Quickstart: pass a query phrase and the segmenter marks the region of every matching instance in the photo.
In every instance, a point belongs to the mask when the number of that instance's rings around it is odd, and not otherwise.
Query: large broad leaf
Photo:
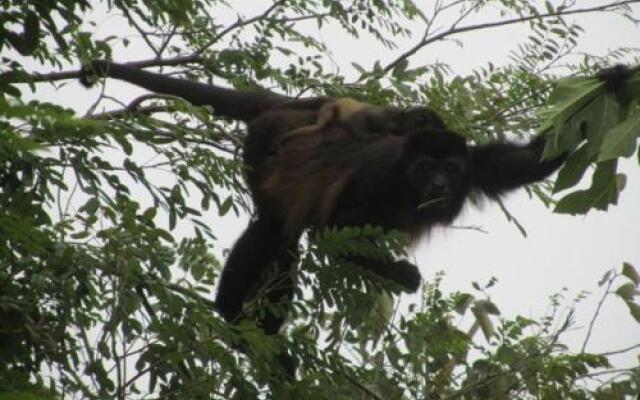
[[[640,101],[640,72],[636,71],[632,77],[624,83],[624,90],[613,93],[607,90],[607,85],[599,78],[571,78],[560,81],[549,99],[549,105],[539,114],[543,121],[538,132],[549,136],[543,158],[553,158],[565,153],[571,153],[565,165],[560,171],[554,189],[554,193],[573,187],[579,183],[590,165],[597,163],[590,188],[571,193],[562,198],[557,205],[556,213],[583,214],[594,208],[606,211],[609,204],[615,204],[618,194],[625,185],[626,177],[621,174],[616,174],[616,160],[620,157],[628,157],[634,154],[640,134],[640,113],[637,106]]]
[[[585,111],[604,90],[604,85],[599,80],[590,78],[571,78],[559,81],[556,88],[549,98],[548,106],[540,112],[539,117],[543,122],[538,130],[542,134],[552,137],[545,149],[544,158],[551,158],[568,151],[573,151],[581,141],[584,135],[581,129],[580,119],[575,116]]]
[[[602,144],[609,135],[609,131],[619,123],[621,112],[620,106],[612,94],[604,94],[596,98],[576,113],[565,126],[574,132],[567,135],[561,135],[560,138],[565,140],[565,149],[586,139],[586,143],[581,146],[578,150],[571,154],[566,163],[560,172],[554,188],[554,193],[576,185],[581,179],[589,165],[596,161]],[[571,143],[566,143],[568,137]],[[581,135],[576,139],[575,135]]]
[[[614,159],[620,157],[629,157],[634,154],[637,146],[637,141],[640,136],[640,112],[637,112],[626,120],[613,128],[604,138],[598,158],[598,161],[604,161]]]
[[[544,121],[538,131],[544,132],[560,125],[569,120],[572,115],[583,107],[600,94],[603,90],[603,86],[602,82],[594,78],[567,78],[559,81],[548,100],[549,107],[543,109],[539,114],[540,118]]]
[[[591,104],[579,112],[572,118],[572,122],[580,124],[582,132],[584,136],[581,140],[586,138],[588,155],[594,157],[599,153],[603,142],[609,131],[620,123],[621,113],[621,107],[612,93],[605,93],[596,98]]]
[[[586,144],[580,147],[580,148],[570,155],[565,164],[558,174],[553,190],[554,194],[571,187],[579,183],[590,164],[594,161],[592,157],[589,156],[588,148]]]
[[[594,208],[601,210],[606,210],[610,204],[616,204],[619,192],[623,189],[626,182],[626,176],[623,174],[616,174],[617,164],[616,160],[612,160],[601,163],[598,163],[592,178],[592,183],[589,189],[574,192],[567,195],[560,200],[556,206],[555,212],[571,214],[584,214],[591,209]]]

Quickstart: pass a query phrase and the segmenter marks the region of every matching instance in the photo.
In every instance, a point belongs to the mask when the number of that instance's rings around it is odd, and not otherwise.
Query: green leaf
[[[633,155],[636,149],[637,141],[640,136],[640,111],[630,118],[611,129],[604,138],[599,156],[597,161],[604,161],[620,157],[629,157]]]
[[[604,90],[601,82],[597,79],[581,78],[569,78],[559,81],[555,89],[549,98],[548,106],[539,113],[539,117],[543,122],[538,130],[540,134],[550,131],[557,140],[550,142],[545,150],[545,157],[549,158],[573,149],[582,139],[583,135],[580,129],[580,122],[575,119],[576,115],[587,108]]]
[[[608,270],[598,282],[598,286],[601,287],[606,283],[614,272],[613,270]]]
[[[586,214],[590,209],[595,208],[601,210],[606,210],[610,204],[616,204],[619,191],[623,189],[626,182],[626,176],[622,174],[616,174],[617,164],[615,160],[611,160],[598,164],[592,178],[592,183],[589,189],[573,192],[562,198],[557,204],[554,211],[558,213],[577,214]]]
[[[623,264],[622,275],[630,279],[636,286],[640,285],[640,275],[634,267],[630,264],[626,262],[624,263]]]
[[[177,216],[175,206],[170,206],[169,210],[169,229],[172,230],[175,228],[177,221]]]
[[[473,302],[474,298],[471,294],[465,293],[460,293],[455,297],[455,301],[453,307],[456,312],[461,315],[465,315],[464,314],[468,308]]]
[[[233,198],[230,196],[221,204],[218,210],[219,215],[222,216],[226,215],[233,205]]]
[[[402,78],[403,75],[409,64],[409,62],[407,58],[403,59],[393,68],[392,72],[392,76],[395,78]]]
[[[20,98],[22,93],[21,93],[19,89],[5,82],[0,82],[0,93],[6,93],[11,96],[18,98]]]
[[[599,96],[590,104],[574,116],[573,123],[580,124],[581,133],[586,135],[588,154],[593,157],[599,153],[603,142],[609,131],[619,124],[621,112],[620,105],[611,93],[606,93],[603,95]]]
[[[616,294],[626,301],[631,301],[636,294],[637,294],[635,286],[633,283],[626,283],[619,287],[615,292]]]
[[[74,233],[70,235],[70,237],[76,240],[82,239],[86,238],[90,236],[90,233],[86,231],[79,231],[81,232]]]
[[[91,215],[95,214],[100,205],[100,204],[99,200],[95,197],[91,197],[83,206],[81,206],[79,210],[85,212],[89,215]]]
[[[486,340],[489,341],[494,334],[495,334],[495,330],[493,324],[490,319],[487,313],[480,308],[473,307],[472,311],[476,319],[479,324],[481,329],[482,330]]]
[[[545,1],[545,6],[549,14],[555,13],[554,7],[553,6],[550,1]]]
[[[632,316],[636,321],[640,323],[640,305],[637,304],[632,302],[628,302],[626,303],[629,308],[630,312]]]
[[[553,193],[556,193],[573,186],[580,182],[589,165],[595,160],[589,156],[587,144],[585,144],[569,156],[565,164],[558,174],[553,189]]]
[[[495,304],[488,300],[479,300],[475,302],[474,308],[481,310],[486,313],[488,314],[495,315],[500,315],[500,311],[499,310]]]
[[[158,229],[160,228],[154,230],[155,235],[156,234],[161,238],[168,242],[174,242],[174,237],[168,232],[162,229]]]
[[[157,213],[157,208],[153,207],[148,207],[150,208],[146,209],[142,215],[142,218],[148,223],[152,223]]]

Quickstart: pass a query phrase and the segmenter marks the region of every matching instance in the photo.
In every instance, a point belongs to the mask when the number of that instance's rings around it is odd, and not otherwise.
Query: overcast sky
[[[595,284],[607,269],[619,268],[624,260],[640,268],[640,176],[637,160],[622,163],[622,170],[628,174],[627,187],[622,194],[618,205],[606,212],[592,212],[584,218],[553,214],[536,199],[530,200],[523,189],[504,200],[509,210],[526,228],[529,237],[523,237],[515,226],[507,220],[497,206],[488,203],[481,209],[468,208],[456,224],[480,226],[489,233],[451,229],[438,231],[412,251],[425,279],[431,279],[436,271],[446,271],[444,289],[471,291],[471,281],[485,282],[493,275],[500,280],[491,292],[494,301],[508,317],[518,314],[538,318],[548,311],[548,296],[566,287],[569,299],[583,289],[594,291],[592,297],[578,309],[577,330],[567,337],[573,339],[569,344],[578,349],[601,291]],[[490,61],[497,65],[505,63],[509,52],[529,34],[525,26],[513,26],[457,36],[465,47],[449,42],[426,48],[410,59],[410,66],[416,66],[441,61],[451,65],[455,74],[466,74]],[[580,51],[603,55],[609,50],[623,46],[640,48],[640,28],[613,15],[593,14],[578,17],[586,32],[580,40]],[[319,32],[314,29],[309,32],[328,43],[334,55],[325,62],[333,68],[349,75],[351,61],[367,66],[379,59],[392,60],[388,50],[366,37],[358,39],[347,38],[342,32],[326,28]],[[612,297],[605,305],[588,350],[595,351],[612,350],[640,342],[640,329],[632,321],[624,304]],[[36,97],[72,107],[83,113],[95,99],[98,92],[85,90],[74,82],[57,91],[41,85]],[[246,221],[229,217],[213,224],[222,246],[227,247],[233,243]],[[125,28],[117,18],[106,18],[94,15],[101,37],[114,33],[121,35]],[[145,58],[135,42],[129,50],[117,49],[114,57],[118,62]],[[119,90],[119,98],[132,98],[143,92],[129,85],[110,82],[109,87]],[[240,2],[248,16],[265,9],[266,1]],[[219,23],[229,24],[236,19],[231,11],[215,12]],[[414,39],[401,43],[398,53],[410,47],[419,36],[418,31]],[[600,3],[596,1],[579,1],[580,7]],[[428,0],[417,4],[432,4]]]

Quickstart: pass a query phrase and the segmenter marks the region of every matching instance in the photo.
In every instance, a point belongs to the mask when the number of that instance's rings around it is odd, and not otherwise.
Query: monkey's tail
[[[291,101],[292,98],[274,93],[263,89],[255,89],[241,90],[221,87],[167,76],[143,70],[131,65],[115,63],[104,60],[95,60],[80,69],[80,82],[85,86],[89,87],[95,84],[97,76],[109,77],[122,80],[156,93],[170,95],[182,98],[195,105],[207,105],[212,106],[217,114],[224,117],[247,122],[263,112],[278,105]]]

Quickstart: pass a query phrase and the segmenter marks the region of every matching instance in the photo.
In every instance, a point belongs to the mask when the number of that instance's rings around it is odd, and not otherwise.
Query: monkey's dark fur
[[[462,137],[449,131],[436,114],[424,108],[405,110],[364,106],[367,123],[354,126],[349,118],[318,118],[319,110],[337,100],[332,98],[296,99],[262,90],[235,90],[169,77],[106,61],[96,61],[84,69],[85,77],[94,74],[124,80],[155,92],[177,96],[197,105],[211,105],[217,115],[246,122],[249,128],[243,154],[247,168],[247,180],[256,208],[256,214],[233,247],[222,273],[215,302],[218,310],[227,321],[236,321],[243,312],[243,305],[264,281],[266,272],[279,275],[278,284],[269,288],[267,297],[270,302],[289,302],[294,292],[293,272],[300,236],[306,228],[329,226],[339,227],[371,225],[407,232],[415,240],[431,227],[450,224],[460,211],[469,194],[473,192],[495,199],[506,192],[545,178],[557,169],[566,157],[541,161],[544,138],[539,137],[527,144],[497,143],[482,145],[467,145]],[[406,261],[389,260],[384,261],[353,257],[352,261],[394,282],[406,291],[415,292],[420,284],[420,274],[416,266]],[[285,319],[282,314],[266,312],[259,322],[267,333],[276,333]],[[281,141],[284,136],[304,127],[314,127],[312,132],[321,131],[322,141],[313,133]],[[379,131],[372,125],[382,124],[386,127]],[[397,125],[396,121],[412,121]],[[394,124],[384,125],[390,119]]]

